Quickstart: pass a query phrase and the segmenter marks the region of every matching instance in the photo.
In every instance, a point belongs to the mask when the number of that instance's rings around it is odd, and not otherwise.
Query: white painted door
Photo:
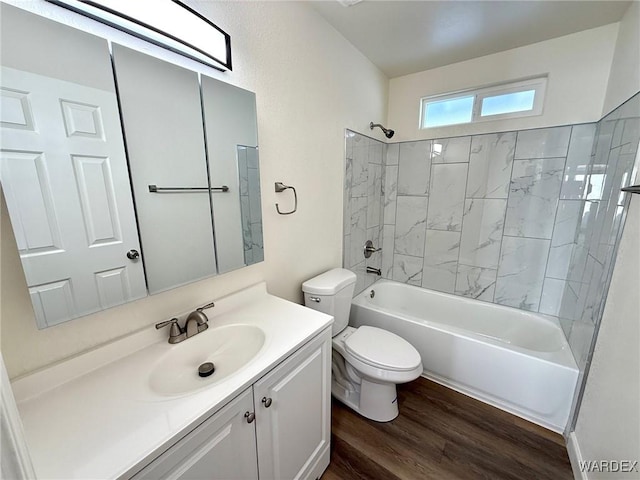
[[[330,372],[331,342],[329,332],[325,334],[311,342],[265,376],[254,385],[254,401],[256,412],[256,429],[258,449],[258,463],[261,480],[271,480],[314,479],[320,476],[329,463],[330,427]]]
[[[45,327],[146,296],[146,289],[141,258],[133,261],[125,256],[129,250],[140,250],[116,96],[109,92],[27,72],[4,67],[1,71],[1,89],[2,107],[0,111],[1,155],[0,179],[10,215],[39,327]]]
[[[167,479],[178,480],[258,480],[256,445],[255,440],[255,422],[248,423],[245,413],[253,413],[252,389],[248,389],[211,417],[131,479],[134,480],[148,479],[152,480]]]

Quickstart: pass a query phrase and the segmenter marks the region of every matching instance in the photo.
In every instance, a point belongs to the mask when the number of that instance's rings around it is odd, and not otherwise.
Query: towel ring
[[[277,202],[275,205],[278,214],[283,215],[289,215],[297,211],[297,195],[296,190],[293,186],[289,186],[285,185],[281,182],[275,182],[275,192],[280,193],[287,189],[293,190],[294,196],[294,206],[293,210],[286,212],[281,211],[279,208],[279,204]]]

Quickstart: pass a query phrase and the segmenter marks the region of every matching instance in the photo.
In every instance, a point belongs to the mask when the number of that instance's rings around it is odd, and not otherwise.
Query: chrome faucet
[[[155,325],[156,329],[159,329],[164,327],[170,325],[170,332],[168,342],[172,344],[178,343],[202,332],[208,328],[208,317],[203,311],[204,309],[213,307],[215,306],[214,302],[210,302],[210,303],[198,308],[190,313],[187,317],[183,328],[181,328],[178,322],[178,318],[173,318],[170,320],[161,322]]]

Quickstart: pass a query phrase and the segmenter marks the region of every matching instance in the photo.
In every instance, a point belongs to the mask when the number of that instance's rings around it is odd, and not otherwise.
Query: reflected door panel
[[[142,262],[129,260],[125,254],[132,249],[140,249],[119,121],[116,97],[114,93],[11,68],[2,67],[2,110],[0,114],[2,139],[1,162],[1,180],[38,324],[42,328],[146,296],[146,288]]]

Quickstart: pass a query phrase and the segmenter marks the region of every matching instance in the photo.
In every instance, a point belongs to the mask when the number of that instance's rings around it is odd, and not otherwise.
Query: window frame
[[[483,87],[463,90],[428,96],[420,98],[420,109],[419,126],[420,130],[438,128],[511,118],[517,118],[541,115],[543,111],[548,77],[546,74],[541,76]],[[451,124],[429,126],[425,125],[425,115],[427,106],[433,103],[464,98],[474,96],[470,122],[450,123]],[[532,109],[522,111],[485,115],[481,114],[483,99],[520,92],[535,90]]]

